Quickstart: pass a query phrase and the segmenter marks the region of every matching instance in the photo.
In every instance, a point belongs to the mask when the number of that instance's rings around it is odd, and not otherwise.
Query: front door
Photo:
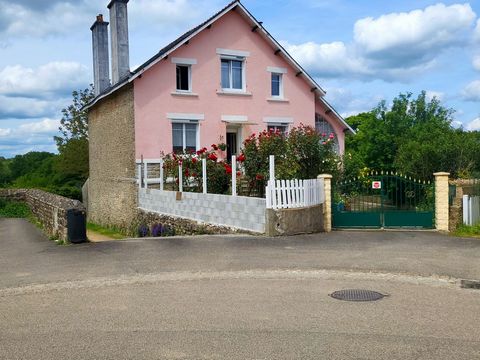
[[[231,163],[231,159],[232,155],[237,155],[237,133],[235,132],[227,132],[226,136],[227,154],[227,161]]]

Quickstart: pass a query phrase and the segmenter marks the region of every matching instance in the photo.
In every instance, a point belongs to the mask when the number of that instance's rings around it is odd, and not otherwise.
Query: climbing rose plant
[[[210,151],[205,147],[197,151],[185,151],[181,153],[172,153],[164,156],[164,177],[174,181],[169,185],[173,186],[173,190],[179,190],[179,165],[182,165],[183,177],[183,185],[184,191],[195,192],[203,192],[202,165],[202,158],[207,160],[207,180],[208,193],[223,194],[228,193],[230,186],[232,171],[231,167],[226,161],[218,159],[225,157],[224,152],[226,148],[225,144],[212,144]],[[240,177],[240,172],[236,174]]]
[[[275,155],[276,179],[312,179],[323,173],[329,173],[334,175],[338,172],[340,161],[334,150],[334,134],[318,133],[313,127],[301,125],[292,129],[289,133],[283,134],[279,131],[265,130],[258,134],[254,133],[244,141],[242,153],[239,157],[244,161],[243,166],[250,193],[256,192],[262,195],[269,176],[269,155]]]

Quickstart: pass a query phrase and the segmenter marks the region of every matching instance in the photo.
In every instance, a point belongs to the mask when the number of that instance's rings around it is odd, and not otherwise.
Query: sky
[[[345,117],[370,110],[383,100],[389,104],[399,93],[427,91],[429,98],[437,97],[445,106],[455,109],[453,125],[468,130],[480,130],[480,0],[460,1],[438,0],[242,0],[245,6],[316,80],[327,92],[326,99]],[[108,22],[107,0],[0,0],[0,156],[9,157],[31,151],[57,151],[52,137],[57,134],[62,109],[71,103],[73,90],[83,89],[93,82],[91,39],[90,27],[101,12]],[[230,0],[129,0],[130,62],[132,69],[146,61],[169,42],[206,19],[225,6]]]

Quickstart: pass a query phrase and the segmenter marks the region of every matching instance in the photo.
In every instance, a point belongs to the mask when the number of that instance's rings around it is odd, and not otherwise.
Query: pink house
[[[285,50],[239,1],[233,1],[212,17],[162,49],[153,57],[132,72],[129,67],[127,0],[112,0],[108,6],[110,15],[112,85],[110,83],[108,25],[100,14],[92,27],[96,98],[88,105],[90,128],[90,180],[99,184],[105,177],[105,167],[117,166],[111,178],[131,178],[135,162],[141,158],[150,159],[159,158],[161,154],[186,149],[197,150],[215,143],[227,143],[228,155],[239,153],[243,140],[251,134],[268,129],[278,129],[283,132],[301,124],[315,126],[320,133],[334,133],[338,152],[343,154],[345,133],[354,131],[325,99],[325,92],[315,81]]]
[[[234,1],[217,14],[164,48],[156,55],[127,76],[123,82],[133,83],[135,124],[135,157],[157,158],[161,152],[169,153],[175,150],[188,149],[198,150],[213,143],[226,142],[230,154],[238,153],[245,137],[270,127],[287,132],[289,128],[303,124],[314,126],[321,132],[335,133],[338,144],[338,152],[343,153],[345,131],[353,131],[342,118],[324,99],[325,92],[248,11],[239,1]],[[113,88],[100,95],[97,100],[108,96],[119,87],[114,84]],[[125,15],[127,1],[119,1],[125,5]]]

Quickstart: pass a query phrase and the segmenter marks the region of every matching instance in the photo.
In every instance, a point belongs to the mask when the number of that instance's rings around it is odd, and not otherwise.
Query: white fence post
[[[270,155],[269,158],[269,180],[274,181],[275,181],[275,157],[274,155]]]
[[[163,159],[160,159],[160,190],[163,191],[164,189],[164,167],[163,169],[164,163]]]
[[[142,187],[142,165],[141,163],[137,165],[138,178],[137,182],[138,180],[138,186],[140,190]]]
[[[203,193],[206,194],[207,194],[207,161],[206,159],[202,159],[202,175],[203,189]]]
[[[149,164],[147,160],[144,160],[144,169],[143,167],[144,175],[144,185],[145,189],[148,189],[148,164]]]
[[[179,191],[182,192],[183,192],[183,167],[180,163],[179,168],[179,174],[178,178],[179,182]]]
[[[237,196],[237,187],[236,168],[236,156],[234,155],[233,154],[231,160],[232,178],[232,196]]]

